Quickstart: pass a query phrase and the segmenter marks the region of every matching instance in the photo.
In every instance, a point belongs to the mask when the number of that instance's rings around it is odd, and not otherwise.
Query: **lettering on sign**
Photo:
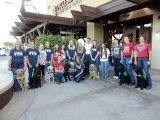
[[[55,6],[55,8],[53,10],[53,14],[56,16],[61,14],[66,11],[79,4],[82,3],[82,0],[64,0],[64,1]]]

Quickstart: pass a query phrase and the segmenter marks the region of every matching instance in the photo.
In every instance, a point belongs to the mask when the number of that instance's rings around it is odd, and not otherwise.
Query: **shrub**
[[[73,35],[66,36],[54,35],[48,34],[50,35],[47,35],[44,34],[40,36],[36,38],[36,39],[35,43],[37,48],[38,48],[40,44],[45,44],[46,41],[50,42],[52,48],[53,48],[55,44],[62,45],[68,45],[70,40],[74,40],[75,42],[74,37]]]

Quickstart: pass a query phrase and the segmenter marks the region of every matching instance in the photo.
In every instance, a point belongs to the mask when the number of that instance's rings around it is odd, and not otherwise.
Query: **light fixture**
[[[144,24],[144,27],[151,27],[153,25],[150,23],[148,24]]]
[[[140,26],[135,26],[139,29],[142,27]]]

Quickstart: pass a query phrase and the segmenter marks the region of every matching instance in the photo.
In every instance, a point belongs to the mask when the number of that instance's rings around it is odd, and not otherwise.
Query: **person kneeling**
[[[84,69],[84,65],[81,61],[79,55],[77,58],[76,56],[76,61],[75,68],[73,69],[75,69],[71,74],[71,76],[74,76],[74,81],[77,83],[79,83],[82,79]]]
[[[64,72],[64,65],[62,61],[62,57],[60,56],[58,56],[58,60],[59,61],[55,62],[54,69],[54,73],[55,79],[57,83],[57,84],[64,83],[65,83]]]

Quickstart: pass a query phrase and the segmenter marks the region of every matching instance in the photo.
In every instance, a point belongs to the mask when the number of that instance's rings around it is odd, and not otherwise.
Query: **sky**
[[[21,0],[0,0],[0,16],[1,14],[0,23],[0,46],[2,46],[2,44],[6,41],[15,41],[16,39],[8,33],[10,32],[8,31],[11,31],[12,26],[15,26],[14,22],[18,22],[20,21],[17,16],[17,15],[21,13],[19,12],[20,8]],[[29,2],[25,2],[26,6],[25,4],[26,11],[31,12],[36,12],[38,13],[47,14],[47,0],[32,0]]]

